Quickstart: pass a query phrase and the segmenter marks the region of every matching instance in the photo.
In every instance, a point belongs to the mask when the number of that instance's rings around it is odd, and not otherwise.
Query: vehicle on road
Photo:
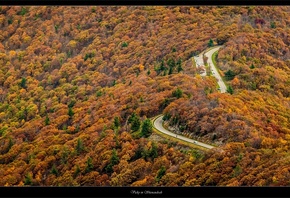
[[[197,144],[197,141],[194,141],[195,144]]]

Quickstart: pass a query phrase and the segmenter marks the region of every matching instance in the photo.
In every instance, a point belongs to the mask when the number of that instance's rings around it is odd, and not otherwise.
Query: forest
[[[0,6],[0,186],[290,186],[290,24],[290,6],[284,6],[80,6]],[[217,146],[204,152],[164,138],[158,141],[151,137],[155,135],[150,118],[163,113],[170,125],[179,127],[183,135]],[[201,77],[191,58],[209,48],[209,44],[222,46],[215,59],[220,73],[231,89],[231,93],[221,93],[216,89],[217,83],[213,76]]]

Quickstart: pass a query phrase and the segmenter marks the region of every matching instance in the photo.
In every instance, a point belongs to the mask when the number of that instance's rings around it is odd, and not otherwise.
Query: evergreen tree
[[[132,123],[132,121],[133,121],[135,117],[137,117],[136,113],[134,111],[128,119],[128,123]]]
[[[254,69],[256,67],[252,64],[251,63],[250,69]]]
[[[214,45],[213,40],[211,38],[208,43],[208,47],[213,47]]]
[[[110,162],[106,167],[105,169],[107,173],[112,173],[113,171],[113,166],[119,163],[119,159],[117,155],[117,153],[115,149],[113,149],[112,154],[110,161]]]
[[[45,122],[45,124],[46,126],[50,124],[50,120],[48,116],[49,115],[46,115]]]
[[[235,77],[235,73],[231,70],[227,70],[229,71],[225,72],[225,77],[227,80],[231,80]]]
[[[168,58],[167,64],[168,66],[173,68],[177,65],[174,64],[176,64],[174,60],[171,58],[169,60]]]
[[[168,113],[167,113],[163,116],[162,120],[165,121],[170,119],[171,115]]]
[[[178,88],[172,92],[172,96],[174,97],[181,98],[181,97],[183,93],[183,91],[179,88]]]
[[[9,138],[8,146],[7,149],[7,153],[9,151],[14,144],[10,136]]]
[[[166,169],[163,165],[159,170],[157,174],[156,179],[157,182],[160,181],[161,178],[165,175]]]
[[[168,75],[171,75],[173,72],[173,68],[171,67],[169,67],[169,70]]]
[[[167,70],[164,70],[163,75],[164,76],[168,75],[167,74]]]
[[[136,118],[135,116],[131,124],[131,130],[134,131],[134,132],[139,130],[141,125],[141,121],[140,121],[139,117],[136,116]]]
[[[32,185],[32,179],[31,174],[27,173],[29,174],[26,174],[24,181],[24,185]]]
[[[164,71],[166,68],[164,62],[164,60],[162,60],[161,63],[159,70],[162,71]]]
[[[116,80],[113,80],[112,85],[113,86],[115,86],[117,84]]]
[[[120,123],[119,117],[114,117],[114,126],[115,128],[119,128],[121,124]]]
[[[21,87],[23,88],[27,88],[26,83],[27,79],[26,81],[26,78],[22,77],[20,84]]]
[[[128,123],[131,123],[131,130],[134,132],[139,130],[141,125],[141,123],[140,119],[136,114],[134,111],[130,117],[129,116]]]
[[[180,57],[177,62],[177,69],[178,73],[182,71],[183,71],[182,65],[182,61]]]
[[[87,173],[91,171],[92,169],[93,171],[93,167],[94,167],[92,162],[92,158],[90,157],[88,157],[86,164],[86,169],[85,170]]]
[[[274,22],[270,22],[270,26],[272,29],[276,28],[276,23]]]
[[[227,91],[228,93],[233,94],[234,90],[233,90],[232,86],[228,86]]]
[[[153,159],[157,157],[158,157],[158,148],[154,142],[152,145],[152,148],[151,148],[149,156]]]
[[[151,135],[153,128],[152,124],[150,119],[146,119],[146,121],[145,119],[142,125],[141,132],[141,136],[144,137],[149,137]]]
[[[148,77],[149,76],[151,72],[150,71],[149,69],[147,72]]]
[[[83,143],[81,139],[79,137],[77,140],[76,150],[77,154],[80,154],[84,149]]]
[[[78,176],[81,171],[79,165],[77,165],[75,170],[74,173],[74,177]]]
[[[58,169],[57,171],[56,167],[54,163],[51,170],[51,173],[57,176],[58,174]]]
[[[70,118],[74,115],[74,113],[71,106],[70,108],[69,106],[68,114]]]

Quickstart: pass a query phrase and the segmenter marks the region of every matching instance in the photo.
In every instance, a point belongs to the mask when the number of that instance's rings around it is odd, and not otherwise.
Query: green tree
[[[166,70],[165,63],[164,65],[164,60],[162,60],[161,63],[159,70],[162,71]]]
[[[234,90],[233,90],[232,86],[228,86],[227,91],[228,93],[233,94]]]
[[[156,179],[157,182],[161,180],[160,179],[164,176],[166,172],[166,169],[163,165],[159,170],[157,174]]]
[[[119,128],[121,124],[119,118],[120,117],[114,117],[114,126],[115,128]]]
[[[136,114],[134,111],[130,117],[129,116],[128,122],[131,123],[131,130],[134,131],[134,132],[139,130],[141,125],[141,123],[140,119]]]
[[[178,73],[182,71],[183,71],[182,64],[182,60],[183,59],[179,58],[176,64],[177,64],[177,69]]]
[[[235,73],[231,70],[227,70],[229,71],[225,72],[225,76],[226,80],[231,80],[235,77]]]
[[[213,40],[211,38],[208,43],[208,47],[213,47],[214,45]]]
[[[27,173],[24,180],[24,185],[32,185],[33,184],[32,181],[32,177],[30,173]]]
[[[169,67],[169,70],[168,75],[171,75],[173,72],[173,67]]]
[[[7,148],[7,153],[9,151],[14,144],[14,143],[11,137],[9,137],[8,147]]]
[[[53,164],[52,168],[50,172],[50,173],[55,175],[58,176],[58,170],[56,168],[55,164]]]
[[[27,81],[25,77],[22,77],[20,84],[21,87],[23,88],[27,88],[26,81]]]
[[[167,70],[164,70],[163,75],[164,76],[168,75],[167,74]]]
[[[74,177],[78,176],[81,171],[79,165],[77,165],[75,170],[74,173]]]
[[[141,132],[141,136],[144,137],[149,137],[152,133],[153,127],[150,119],[146,119],[146,121],[145,119],[142,125]]]
[[[134,117],[134,118],[131,124],[131,130],[134,131],[134,132],[139,130],[141,125],[141,122],[139,117]]]
[[[116,149],[113,149],[112,154],[110,161],[110,163],[106,166],[105,170],[107,171],[105,172],[112,173],[113,171],[113,166],[119,163],[119,157],[117,155]]]
[[[150,71],[149,69],[147,72],[148,77],[149,76],[151,72]]]
[[[84,152],[84,146],[82,141],[79,137],[77,140],[76,150],[77,154],[80,154],[83,150]]]
[[[96,93],[97,98],[98,97],[102,96],[102,94],[103,94],[101,90],[98,90]]]
[[[92,58],[96,55],[93,53],[86,53],[84,58],[84,62],[85,61],[90,58]]]
[[[72,107],[69,107],[68,113],[69,117],[71,117],[75,114],[74,113],[72,109]]]
[[[26,14],[28,11],[28,9],[24,7],[22,7],[20,12],[18,14],[22,15],[22,16]]]
[[[86,164],[86,169],[85,170],[87,173],[93,170],[94,167],[92,162],[92,158],[90,157],[88,157]]]
[[[128,46],[128,43],[126,42],[122,42],[121,47],[123,48]]]
[[[168,120],[172,117],[171,116],[169,113],[165,113],[165,114],[162,119],[164,121]]]
[[[172,96],[174,97],[181,98],[183,93],[183,91],[179,88],[178,88],[172,92]]]
[[[270,25],[272,29],[276,28],[276,23],[274,22],[270,22]]]
[[[254,69],[255,67],[253,63],[252,63],[250,67],[250,69]]]
[[[115,86],[117,84],[116,80],[113,80],[112,85],[113,86]]]
[[[158,157],[158,148],[156,144],[154,142],[152,145],[152,148],[150,149],[149,156],[153,159],[157,157]]]
[[[176,65],[175,61],[171,58],[167,60],[167,65],[170,67],[174,68]]]
[[[48,116],[49,115],[46,115],[45,122],[45,124],[46,126],[50,124],[50,120]]]
[[[133,119],[138,116],[136,114],[134,111],[128,119],[128,122],[131,123],[132,123]]]
[[[71,108],[75,105],[76,101],[74,99],[70,101],[68,105],[69,108]]]

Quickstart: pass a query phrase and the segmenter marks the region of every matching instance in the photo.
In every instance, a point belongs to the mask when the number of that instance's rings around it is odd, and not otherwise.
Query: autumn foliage
[[[21,186],[25,185],[40,186],[289,186],[290,170],[289,160],[290,136],[290,56],[289,7],[245,6],[216,7],[208,6],[195,7],[131,6],[86,7],[26,6],[0,6],[0,186]],[[153,138],[152,124],[149,119],[162,113],[167,115],[167,123],[178,128],[183,135],[217,146],[208,152],[183,147],[165,139],[157,141]],[[192,62],[192,57],[208,48],[210,41],[210,46],[218,44],[223,45],[217,56],[217,65],[227,84],[234,90],[232,95],[218,93],[216,79],[211,76],[201,77]]]

